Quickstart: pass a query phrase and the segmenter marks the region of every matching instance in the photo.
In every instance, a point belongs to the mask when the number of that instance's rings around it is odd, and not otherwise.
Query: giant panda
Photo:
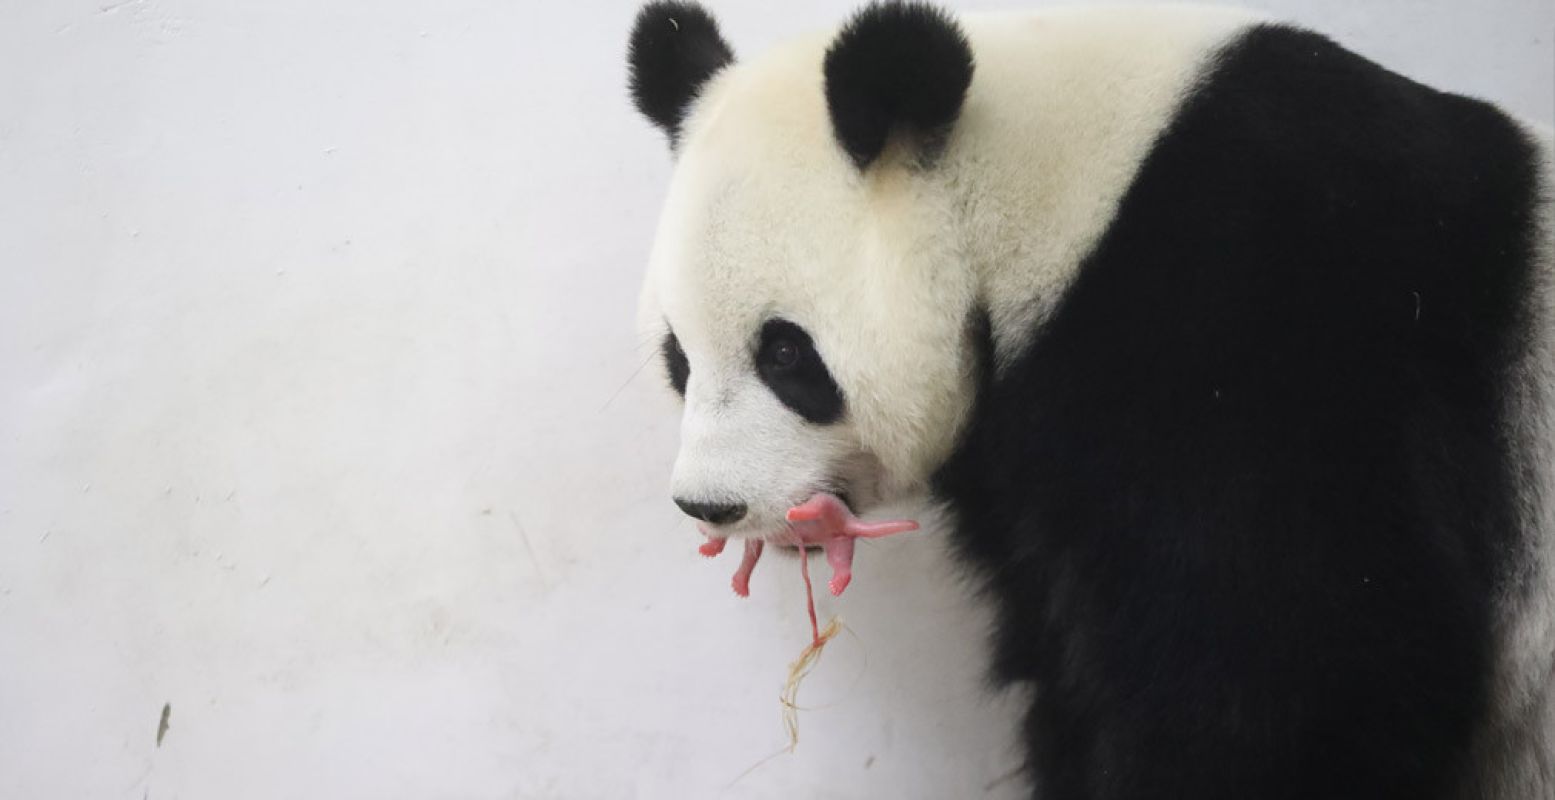
[[[994,608],[990,674],[1033,689],[1020,734],[1034,796],[1049,800],[1133,798],[1555,798],[1555,273],[1552,269],[1551,138],[1481,101],[1431,90],[1308,31],[1221,9],[1156,7],[963,17],[919,3],[874,3],[834,29],[738,61],[704,8],[656,1],[637,16],[627,53],[633,101],[667,137],[675,165],[647,266],[640,317],[684,406],[672,499],[717,536],[772,538],[784,530],[784,509],[820,491],[837,493],[860,515],[913,498],[943,510],[956,551]]]

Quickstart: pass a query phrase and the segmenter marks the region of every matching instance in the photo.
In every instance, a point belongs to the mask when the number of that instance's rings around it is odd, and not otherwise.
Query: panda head
[[[673,500],[713,535],[769,537],[783,531],[785,510],[822,491],[838,494],[858,513],[918,493],[952,448],[972,396],[974,285],[960,245],[951,169],[943,165],[973,72],[970,47],[956,24],[943,13],[922,4],[870,5],[833,35],[799,40],[749,62],[736,62],[710,14],[693,4],[658,2],[640,11],[630,42],[631,89],[637,108],[666,134],[676,161],[642,293],[641,325],[657,344],[672,386],[683,400],[682,440],[672,479]]]

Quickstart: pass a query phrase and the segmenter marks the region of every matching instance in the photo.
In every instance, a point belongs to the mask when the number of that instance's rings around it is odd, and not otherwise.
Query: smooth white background
[[[380,0],[205,3],[188,0],[3,1],[0,21],[0,798],[234,798],[949,797],[1014,796],[1011,698],[985,694],[979,679],[981,626],[931,532],[861,550],[856,581],[843,601],[821,603],[850,624],[805,687],[800,749],[740,774],[784,744],[776,693],[807,635],[796,561],[771,558],[757,573],[749,602],[727,591],[733,556],[705,564],[665,491],[678,421],[650,352],[632,333],[635,292],[670,163],[659,135],[629,111],[621,55],[634,4]],[[1494,99],[1533,119],[1551,121],[1554,5],[1548,0],[1290,2],[1268,3],[1425,82]],[[782,36],[840,20],[850,3],[716,3],[735,49],[751,53]],[[155,732],[164,703],[172,724],[159,748]]]

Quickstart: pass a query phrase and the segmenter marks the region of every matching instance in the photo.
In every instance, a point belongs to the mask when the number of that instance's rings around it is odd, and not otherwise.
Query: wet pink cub
[[[871,523],[858,520],[843,502],[831,494],[820,493],[787,511],[788,530],[770,539],[800,546],[820,545],[834,574],[828,585],[833,596],[841,594],[850,583],[855,540],[859,538],[877,538],[918,529],[918,523],[910,520],[895,520]],[[742,597],[749,596],[749,579],[765,545],[765,539],[751,538],[745,540],[742,560],[733,577],[732,584],[734,591]],[[708,541],[700,546],[699,551],[704,556],[712,557],[722,553],[728,539],[708,535]]]

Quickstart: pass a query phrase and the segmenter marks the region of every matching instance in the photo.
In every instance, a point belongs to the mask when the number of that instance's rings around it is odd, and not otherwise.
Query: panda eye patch
[[[757,373],[780,401],[811,423],[826,424],[837,421],[843,414],[844,398],[807,332],[793,322],[774,318],[763,325],[755,356]]]
[[[680,395],[684,397],[690,370],[689,362],[679,343],[678,339],[673,332],[668,332],[661,343],[661,354],[664,360],[667,376],[672,388]]]

